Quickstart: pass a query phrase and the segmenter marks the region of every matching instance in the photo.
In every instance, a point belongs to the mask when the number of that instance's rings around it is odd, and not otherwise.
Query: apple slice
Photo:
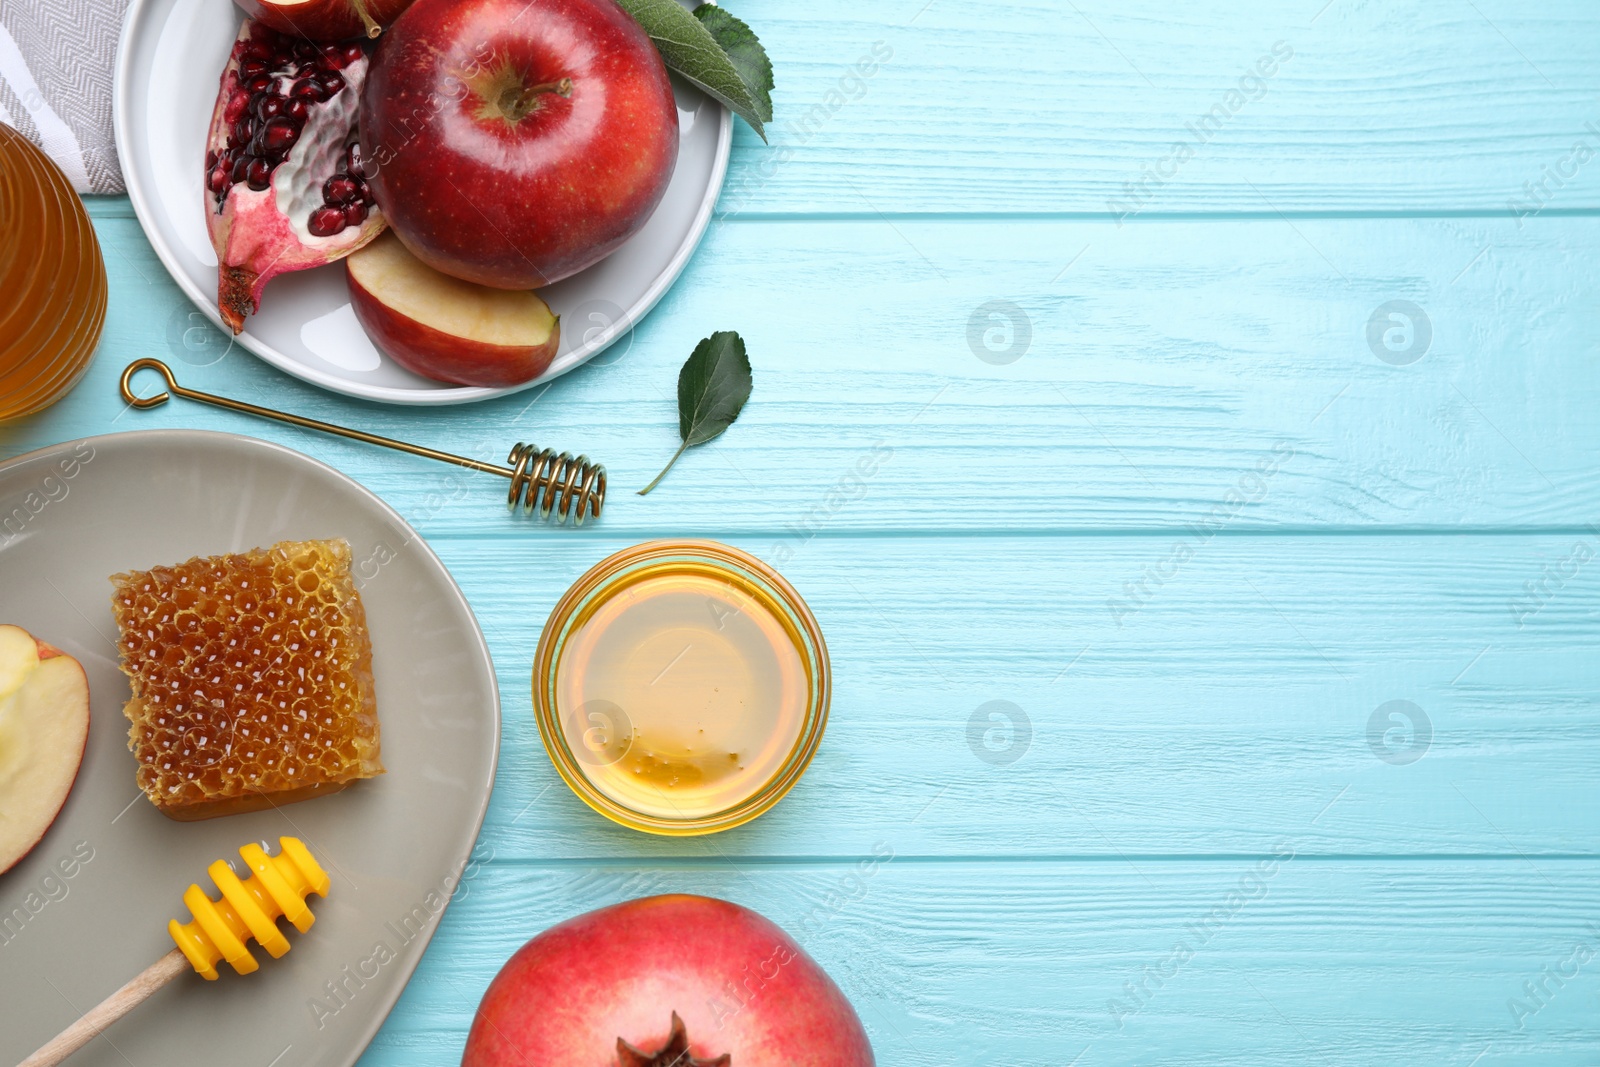
[[[338,42],[361,36],[376,39],[414,0],[237,0],[238,6],[263,25],[282,33],[319,42]]]
[[[77,660],[13,625],[0,625],[0,874],[10,868],[36,845],[59,813],[76,778],[86,744],[89,720],[89,689],[86,675]]]
[[[375,344],[403,367],[432,379],[464,385],[502,387],[523,383],[541,374],[554,358],[559,342],[559,320],[535,292],[490,288],[438,272],[414,256],[391,230],[345,259],[354,312]]]

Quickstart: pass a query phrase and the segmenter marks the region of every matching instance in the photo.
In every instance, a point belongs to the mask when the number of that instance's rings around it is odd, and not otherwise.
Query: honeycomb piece
[[[121,668],[131,681],[132,695],[124,710],[131,723],[129,746],[138,759],[137,783],[156,807],[171,818],[185,821],[259,809],[335,792],[354,780],[382,774],[370,645],[363,608],[350,574],[351,549],[343,539],[282,543],[240,554],[192,559],[176,566],[114,575],[113,609],[120,631]]]

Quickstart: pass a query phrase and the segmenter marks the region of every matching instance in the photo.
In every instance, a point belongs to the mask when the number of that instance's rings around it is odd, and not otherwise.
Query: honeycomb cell
[[[383,773],[369,641],[363,608],[350,573],[351,551],[344,540],[286,542],[246,553],[193,559],[183,564],[114,576],[113,610],[120,630],[121,667],[131,680],[129,747],[138,760],[137,783],[159,810],[175,819],[192,820],[264,808],[336,791],[352,781]]]

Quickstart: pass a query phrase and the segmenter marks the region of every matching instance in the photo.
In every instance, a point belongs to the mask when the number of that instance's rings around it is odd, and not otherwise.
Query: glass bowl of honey
[[[556,605],[541,636],[533,669],[533,703],[542,739],[559,774],[582,800],[617,823],[645,832],[683,836],[718,832],[750,821],[776,804],[800,778],[821,740],[828,714],[831,678],[827,649],[817,622],[802,598],[774,569],[747,553],[711,540],[650,541],[615,553],[587,571]]]

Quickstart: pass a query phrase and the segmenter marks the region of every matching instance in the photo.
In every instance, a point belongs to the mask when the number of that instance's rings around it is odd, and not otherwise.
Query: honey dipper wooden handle
[[[116,991],[21,1063],[18,1067],[52,1067],[59,1064],[113,1023],[181,974],[193,970],[181,950],[175,948]]]

